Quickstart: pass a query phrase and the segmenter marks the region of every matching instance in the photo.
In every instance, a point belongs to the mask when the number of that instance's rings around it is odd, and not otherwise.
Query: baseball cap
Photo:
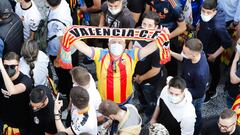
[[[9,15],[10,12],[13,12],[12,7],[9,1],[10,0],[0,0],[0,16],[1,18]]]

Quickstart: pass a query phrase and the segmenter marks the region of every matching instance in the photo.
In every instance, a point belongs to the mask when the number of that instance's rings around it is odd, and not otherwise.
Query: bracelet
[[[60,120],[61,118],[58,114],[57,118],[55,115],[55,120]]]
[[[62,120],[60,118],[58,119],[54,119],[57,120]]]
[[[61,114],[59,112],[58,114],[54,114],[54,116],[61,116]]]

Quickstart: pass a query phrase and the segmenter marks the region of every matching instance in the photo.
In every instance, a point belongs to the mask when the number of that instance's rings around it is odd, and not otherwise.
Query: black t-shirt
[[[142,75],[149,71],[152,67],[160,68],[163,66],[160,63],[159,50],[154,51],[152,54],[151,54],[139,61],[138,62],[135,68],[135,73],[133,74],[137,74]],[[158,73],[158,74],[153,77],[146,80],[142,82],[142,84],[149,83],[155,86],[157,86],[158,83],[159,85],[159,81],[161,77],[161,72]],[[143,47],[147,45],[149,43],[145,41],[134,41],[137,42]]]
[[[14,83],[15,85],[21,83],[25,85],[26,86],[26,90],[22,93],[10,96],[11,97],[4,96],[2,92],[0,92],[0,107],[1,105],[0,114],[0,118],[3,122],[7,124],[11,127],[22,128],[28,128],[29,124],[30,124],[29,105],[29,95],[31,90],[32,84],[32,80],[21,72],[17,79],[13,81],[13,85]],[[4,84],[2,76],[0,78],[0,87],[1,89],[6,90],[5,84]]]
[[[32,108],[30,107],[31,118],[32,132],[33,135],[44,135],[45,132],[52,134],[55,134],[57,131],[55,123],[54,110],[54,101],[53,97],[51,93],[51,90],[44,86],[43,86],[46,91],[48,99],[48,103],[47,106],[46,106],[40,110],[36,112],[33,112]]]
[[[130,11],[136,13],[140,13],[144,12],[145,7],[146,3],[145,0],[127,0],[127,6]]]
[[[84,0],[85,4],[86,4],[87,8],[92,7],[94,5],[93,0]]]
[[[202,128],[201,135],[228,135],[230,134],[227,134],[221,133],[219,128],[217,122],[219,118],[217,118],[219,117],[208,120],[204,123]],[[231,135],[239,135],[240,133],[240,127],[238,126],[237,125],[235,132],[232,134]]]
[[[124,7],[121,12],[115,15],[112,15],[108,10],[107,2],[105,2],[104,4],[103,2],[102,8],[101,6],[102,11],[105,15],[105,26],[116,28],[134,28],[135,26],[135,22],[130,11],[127,7]]]

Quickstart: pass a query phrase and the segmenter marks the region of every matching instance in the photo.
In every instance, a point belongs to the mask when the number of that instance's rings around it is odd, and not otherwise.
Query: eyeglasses
[[[222,125],[218,120],[218,123],[217,123],[220,129],[221,128],[225,130],[227,130],[232,126],[236,124],[236,122],[235,122],[229,126]]]
[[[8,68],[12,69],[15,69],[16,66],[19,66],[17,65],[4,65],[5,70],[6,69],[10,69]]]

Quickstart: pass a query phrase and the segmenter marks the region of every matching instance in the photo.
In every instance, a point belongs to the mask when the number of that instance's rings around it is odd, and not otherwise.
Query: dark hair
[[[47,96],[46,91],[50,89],[49,88],[43,85],[38,85],[40,86],[36,86],[35,89],[34,87],[30,93],[30,98],[31,102],[35,103],[39,103],[44,101],[45,100]]]
[[[234,111],[230,109],[224,109],[220,114],[220,118],[223,119],[228,119],[233,117],[234,115],[236,118],[236,115],[235,111]]]
[[[117,1],[124,1],[122,0],[107,0],[108,2],[113,3]]]
[[[90,81],[90,76],[88,71],[86,71],[88,70],[80,66],[77,66],[70,70],[70,73],[74,81],[76,81],[77,84],[81,86],[83,86],[87,85]]]
[[[201,6],[205,9],[211,10],[216,9],[217,5],[217,1],[215,0],[206,0],[203,2],[203,6]]]
[[[115,115],[119,112],[120,108],[117,104],[117,103],[114,102],[110,100],[106,100],[102,102],[99,106],[99,112],[103,114],[104,116],[108,116],[113,114],[114,115]]]
[[[17,60],[19,63],[20,57],[19,59],[19,55],[14,52],[10,52],[6,54],[5,53],[3,60]]]
[[[48,4],[52,7],[54,7],[58,6],[61,2],[61,0],[47,0]]]
[[[89,95],[87,91],[88,90],[86,90],[83,88],[79,86],[75,87],[73,87],[70,92],[70,97],[73,105],[77,107],[79,109],[83,109],[87,107],[89,103]]]
[[[202,52],[203,48],[202,42],[200,40],[196,38],[191,38],[193,39],[190,39],[186,42],[185,47],[189,48],[191,51]]]
[[[143,18],[146,18],[154,20],[155,25],[159,25],[160,23],[160,19],[159,15],[155,12],[150,11],[148,12],[146,14],[145,13]]]
[[[23,0],[26,2],[30,2],[32,0]]]
[[[172,87],[180,89],[183,91],[186,87],[186,83],[184,79],[178,76],[177,76],[173,78],[169,81],[169,87]]]
[[[30,68],[29,74],[33,82],[34,85],[35,82],[33,76],[34,75],[33,70],[35,68],[35,64],[34,63],[37,59],[37,58],[39,51],[38,45],[36,41],[32,40],[28,40],[30,41],[26,41],[23,46],[21,50],[21,54],[29,66]]]

